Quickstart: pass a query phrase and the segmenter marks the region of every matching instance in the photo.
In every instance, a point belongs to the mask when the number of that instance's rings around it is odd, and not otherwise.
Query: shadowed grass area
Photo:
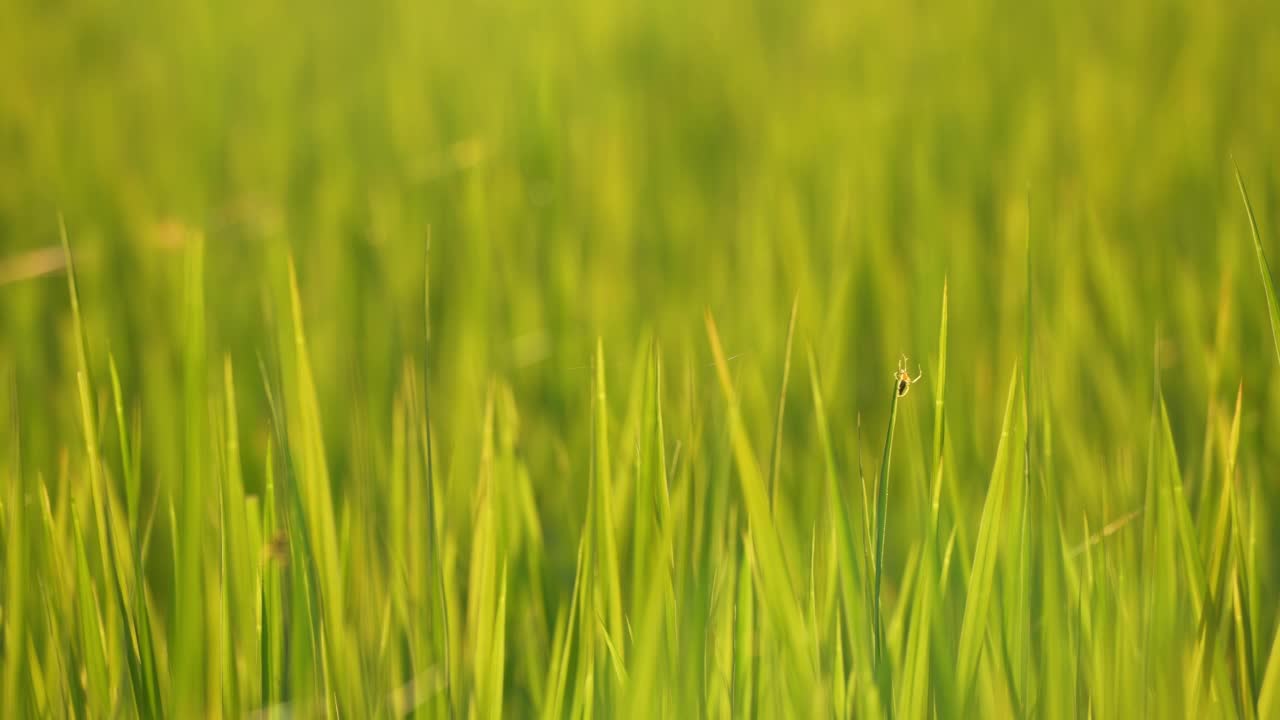
[[[929,5],[751,2],[372,3],[12,2],[0,3],[0,700],[6,717],[1226,717],[1269,718],[1280,712],[1279,547],[1280,308],[1275,291],[1280,9],[1266,2],[1033,5],[997,0]],[[904,394],[888,378],[904,355],[919,361]]]

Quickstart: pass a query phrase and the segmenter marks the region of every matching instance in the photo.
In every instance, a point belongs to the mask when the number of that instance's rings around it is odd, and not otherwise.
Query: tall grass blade
[[[622,596],[613,508],[613,477],[611,473],[607,395],[605,381],[603,338],[597,338],[594,368],[594,397],[593,430],[595,442],[595,471],[593,479],[594,501],[592,516],[595,523],[595,547],[598,576],[604,607],[601,615],[606,619],[605,626],[610,637],[620,639],[624,637],[625,629],[622,607]]]
[[[996,586],[995,573],[1003,530],[1009,447],[1014,401],[1018,384],[1018,374],[1015,368],[1009,387],[997,450],[980,522],[972,569],[969,576],[956,660],[956,676],[961,708],[968,708],[973,694],[980,658],[987,638],[989,614]]]
[[[196,237],[188,245],[186,261],[184,316],[185,321],[183,426],[184,448],[181,481],[172,491],[180,523],[174,527],[179,540],[171,665],[174,670],[173,707],[177,714],[188,716],[203,713],[208,705],[205,683],[205,648],[210,638],[206,635],[205,584],[205,528],[209,498],[206,494],[205,483],[209,440],[207,394],[203,239]]]
[[[20,425],[17,416],[17,397],[11,397],[13,407],[9,437],[12,466],[0,475],[8,474],[7,497],[0,505],[0,529],[4,538],[5,587],[0,597],[3,609],[3,626],[0,637],[3,643],[3,669],[0,696],[9,712],[21,717],[27,710],[28,693],[22,691],[20,681],[25,673],[25,647],[28,641],[26,597],[27,533],[26,529],[27,507],[21,460]],[[29,675],[35,680],[40,675],[33,668]]]
[[[799,295],[794,298],[791,308],[785,344],[783,366],[774,425],[774,431],[769,474],[769,485],[771,505],[776,511],[779,489],[779,479],[783,438],[783,427],[788,383],[791,365],[792,348],[799,302]]]
[[[449,716],[455,716],[452,658],[450,651],[450,628],[443,562],[440,545],[441,533],[438,527],[438,504],[432,424],[431,398],[432,374],[431,354],[432,349],[431,296],[431,234],[429,230],[425,249],[424,288],[424,337],[425,347],[423,355],[423,420],[421,426],[421,442],[425,455],[427,558],[430,573],[435,579],[431,590],[434,595],[433,605],[439,619],[439,647],[435,649],[441,659],[445,699]]]
[[[730,438],[743,500],[747,513],[755,559],[762,582],[761,594],[770,602],[761,611],[773,614],[773,624],[788,652],[789,680],[793,681],[790,698],[793,711],[806,714],[812,710],[814,675],[802,611],[789,575],[780,536],[770,508],[768,494],[749,440],[714,319],[708,311],[704,319],[722,391],[728,403]]]
[[[841,607],[846,618],[863,617],[865,612],[859,600],[859,589],[862,585],[863,568],[859,548],[862,544],[858,541],[850,514],[849,505],[839,479],[831,443],[831,435],[826,416],[826,409],[817,364],[811,344],[807,350],[810,379],[818,438],[822,449],[824,473],[829,508],[831,512],[836,543],[835,550]],[[870,648],[870,638],[859,638],[854,626],[863,627],[862,623],[845,622],[844,626],[851,646],[858,647],[864,640]]]
[[[1271,332],[1278,363],[1280,361],[1280,305],[1278,301],[1269,264],[1265,254],[1255,214],[1242,178],[1238,165],[1234,168],[1236,180],[1248,216],[1253,244],[1261,277],[1271,325]]]

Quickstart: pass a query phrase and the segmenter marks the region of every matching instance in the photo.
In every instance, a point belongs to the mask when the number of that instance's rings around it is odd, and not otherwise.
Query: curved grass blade
[[[995,572],[1004,517],[1005,491],[1012,415],[1018,384],[1018,373],[1016,367],[1010,382],[998,446],[979,528],[972,569],[968,581],[966,600],[957,652],[956,675],[961,708],[967,709],[972,695],[980,657],[987,635],[987,623],[995,582]]]
[[[1238,165],[1234,166],[1237,183],[1248,217],[1253,243],[1262,280],[1271,326],[1272,335],[1278,363],[1280,361],[1280,308],[1270,269],[1263,247],[1255,214],[1242,178]]]

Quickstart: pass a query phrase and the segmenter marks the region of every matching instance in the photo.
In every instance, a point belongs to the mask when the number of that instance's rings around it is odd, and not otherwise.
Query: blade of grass
[[[285,633],[282,626],[287,620],[281,594],[282,572],[278,566],[286,552],[273,546],[287,538],[278,528],[276,513],[275,467],[274,446],[269,443],[265,450],[264,484],[261,521],[264,543],[259,549],[260,582],[259,587],[259,650],[261,706],[272,707],[284,700],[283,686]]]
[[[961,520],[957,504],[950,507],[953,527],[944,549],[941,533],[941,508],[948,442],[945,402],[947,367],[949,310],[947,282],[944,278],[941,303],[938,342],[938,365],[934,374],[935,384],[933,444],[933,484],[930,494],[930,516],[925,554],[926,575],[918,587],[929,593],[928,604],[934,617],[922,622],[922,632],[930,633],[929,639],[921,638],[916,641],[920,645],[929,645],[930,666],[916,671],[918,676],[928,675],[928,683],[917,681],[914,693],[928,692],[933,695],[939,712],[949,716],[960,714],[954,695],[954,658],[950,656],[955,643],[953,624],[945,613],[945,605],[942,601],[946,597],[949,575],[949,561]],[[908,717],[924,711],[927,700],[917,697],[914,701],[916,706],[908,709]],[[956,497],[953,490],[947,497]]]
[[[134,596],[132,606],[125,602],[123,595],[125,582],[122,574],[117,583],[120,590],[118,601],[128,624],[130,658],[139,665],[133,685],[135,693],[139,693],[140,713],[145,717],[156,717],[161,709],[161,691],[157,670],[156,651],[151,628],[150,610],[147,603],[144,570],[145,553],[139,526],[140,477],[133,459],[138,448],[131,444],[125,427],[123,394],[114,356],[109,353],[108,357],[121,453],[121,461],[126,487],[126,515],[128,526],[127,539],[132,545],[132,555]],[[113,541],[112,554],[119,560],[119,543]],[[118,561],[117,566],[123,574],[124,561]]]
[[[273,455],[281,467],[286,502],[285,511],[279,514],[281,527],[275,537],[279,545],[280,561],[288,565],[279,572],[278,597],[281,613],[288,613],[279,630],[281,646],[279,658],[280,679],[278,692],[282,701],[290,701],[295,672],[294,661],[301,653],[294,643],[294,610],[300,607],[304,616],[308,655],[314,663],[312,673],[317,679],[323,695],[328,696],[327,673],[320,658],[324,632],[318,609],[323,599],[318,590],[313,558],[314,553],[308,519],[301,497],[290,449],[289,428],[280,396],[282,384],[279,374],[268,371],[265,362],[258,358],[272,427],[269,461]],[[299,580],[304,588],[300,595],[293,595],[292,590]],[[266,522],[265,528],[276,527],[276,522]],[[277,602],[268,597],[268,607]]]
[[[875,515],[874,576],[871,622],[874,635],[873,650],[875,675],[886,714],[892,717],[892,705],[893,699],[891,669],[885,646],[885,620],[882,609],[882,592],[887,514],[892,446],[896,422],[899,394],[897,388],[898,382],[896,378],[891,393],[891,404],[881,464],[876,489]]]
[[[1280,710],[1280,624],[1273,635],[1273,639],[1258,693],[1256,708],[1257,716],[1263,718],[1276,717]]]
[[[1032,414],[1031,388],[1033,379],[1033,322],[1034,314],[1033,295],[1031,213],[1031,200],[1029,192],[1027,196],[1025,329],[1025,345],[1023,383],[1023,419],[1025,427],[1023,462],[1023,479],[1018,566],[1018,593],[1015,621],[1018,627],[1010,632],[1018,647],[1017,674],[1013,692],[1021,701],[1016,713],[1024,716],[1029,699],[1030,657],[1030,634],[1032,626],[1027,610],[1031,568],[1028,537],[1035,520],[1032,503],[1032,486],[1031,475],[1034,426]]]
[[[496,602],[495,584],[498,556],[495,522],[494,417],[494,389],[490,386],[485,404],[484,420],[480,436],[480,468],[474,492],[475,513],[473,525],[466,611],[462,619],[467,630],[466,647],[471,648],[469,685],[471,710],[483,717],[489,717],[493,709],[488,704],[490,693],[488,688],[493,632],[492,619]]]
[[[729,717],[752,717],[756,708],[753,701],[757,698],[756,678],[758,638],[759,633],[755,610],[755,591],[750,564],[750,538],[744,536],[735,586],[735,597],[733,607],[733,647],[731,653],[731,679]]]
[[[131,459],[132,457],[125,418],[123,396],[114,355],[108,354],[109,367],[122,462],[122,470],[125,483],[127,516],[129,525],[129,536],[132,542],[137,544],[138,540],[140,488],[140,478],[133,471]]]
[[[506,660],[507,656],[506,645],[507,613],[507,570],[505,562],[500,574],[497,605],[492,619],[493,629],[489,655],[490,665],[487,675],[488,684],[485,704],[489,709],[489,717],[496,720],[503,717]]]
[[[817,432],[823,455],[827,495],[836,537],[836,551],[841,603],[845,618],[862,616],[864,611],[858,602],[859,588],[862,584],[861,576],[863,571],[848,504],[838,478],[818,368],[811,343],[807,349],[810,378]],[[845,622],[845,627],[851,647],[858,647],[861,641],[858,637],[854,626],[862,624]]]
[[[136,591],[143,601],[131,606],[124,597],[127,573],[123,566],[123,560],[117,551],[116,526],[109,489],[106,485],[98,443],[99,433],[94,410],[87,353],[87,341],[83,323],[75,271],[65,221],[59,216],[59,226],[67,270],[69,300],[72,308],[77,362],[77,384],[82,432],[85,442],[85,456],[89,472],[89,489],[105,591],[113,602],[118,618],[109,614],[104,618],[100,609],[95,615],[100,623],[98,633],[104,638],[116,636],[101,625],[118,620],[123,626],[127,670],[138,713],[146,718],[157,714],[158,689],[154,672],[154,656],[152,651],[143,584],[140,569],[135,572]],[[139,641],[139,624],[145,624],[144,639]],[[121,449],[127,466],[128,448],[126,443]],[[108,672],[116,673],[115,665],[108,665]],[[136,562],[141,563],[141,553],[136,553]]]
[[[592,516],[595,523],[595,558],[599,582],[605,605],[603,614],[606,619],[605,625],[609,636],[621,640],[625,631],[622,608],[622,595],[613,511],[613,478],[610,467],[610,453],[608,429],[608,413],[603,338],[597,338],[594,366],[594,395],[593,428],[595,448],[595,470],[593,479],[594,503]],[[594,627],[594,618],[590,618],[582,627]],[[625,649],[619,652],[625,659]]]
[[[575,635],[575,627],[580,615],[580,606],[587,591],[587,567],[584,561],[588,533],[584,532],[578,546],[573,588],[570,597],[570,605],[565,627],[558,653],[553,652],[551,666],[548,678],[548,689],[546,695],[549,699],[546,712],[542,715],[545,720],[558,720],[564,717],[564,701],[568,687],[569,669]]]
[[[935,378],[934,422],[933,435],[933,451],[932,456],[934,475],[931,497],[931,540],[936,544],[943,475],[943,450],[946,437],[944,408],[947,361],[948,302],[948,287],[944,279],[941,304],[938,352],[939,361]]]
[[[1204,591],[1207,586],[1204,575],[1203,562],[1189,507],[1185,497],[1184,489],[1166,404],[1162,392],[1159,397],[1162,429],[1168,463],[1167,481],[1170,485],[1172,502],[1180,547],[1182,551],[1184,565],[1196,620],[1200,619],[1204,609]]]
[[[790,654],[790,667],[797,676],[798,685],[792,685],[792,700],[796,712],[809,713],[814,695],[810,691],[815,681],[802,612],[788,572],[781,539],[769,506],[769,496],[758,467],[738,404],[737,397],[714,320],[709,311],[705,314],[705,323],[722,391],[728,403],[730,437],[743,499],[747,512],[756,563],[764,585],[762,592],[771,601],[766,611],[775,613],[774,622]]]
[[[770,467],[769,484],[771,507],[776,511],[779,489],[779,478],[783,437],[783,425],[793,343],[799,300],[798,293],[792,303],[785,344],[784,359],[776,412]]]
[[[87,693],[85,713],[89,716],[105,717],[112,713],[114,704],[111,699],[112,688],[105,634],[97,592],[89,567],[87,546],[73,501],[72,512],[76,553],[76,582],[78,619],[81,632],[80,642],[84,665],[84,681]]]
[[[972,698],[980,657],[986,641],[988,616],[995,587],[995,572],[1004,517],[1005,491],[1012,415],[1018,384],[1018,373],[1016,367],[1010,382],[998,445],[979,527],[972,569],[969,577],[956,661],[956,678],[961,707],[967,709]]]
[[[179,539],[171,664],[174,670],[173,709],[179,715],[192,716],[203,713],[207,705],[205,681],[205,618],[204,537],[207,498],[205,490],[206,446],[208,442],[205,339],[204,261],[203,240],[197,236],[188,243],[186,263],[184,315],[186,335],[184,349],[184,447],[181,482],[172,489],[181,523],[173,528]]]
[[[440,547],[441,534],[438,528],[437,508],[438,502],[434,468],[435,463],[432,428],[431,399],[432,367],[431,363],[432,341],[431,302],[431,232],[428,228],[425,252],[424,285],[424,338],[425,346],[423,354],[423,420],[421,424],[421,443],[425,453],[425,466],[427,529],[427,558],[436,581],[433,589],[439,618],[441,642],[438,651],[442,660],[445,697],[449,716],[455,717],[452,663],[449,640],[450,634],[448,605],[445,587],[444,569]]]
[[[1235,165],[1235,175],[1238,187],[1248,216],[1253,244],[1261,277],[1270,320],[1273,342],[1278,362],[1280,362],[1280,304],[1274,287],[1270,268],[1264,251],[1256,218],[1238,165]]]
[[[903,718],[927,718],[929,713],[930,679],[930,641],[934,616],[935,580],[935,550],[927,543],[923,545],[920,567],[916,574],[911,605],[911,619],[903,654],[903,680],[899,689],[901,693],[899,704]],[[906,588],[902,596],[907,597]]]
[[[6,586],[3,597],[3,655],[4,661],[2,695],[7,711],[19,717],[25,715],[27,704],[27,693],[21,691],[20,679],[25,675],[23,649],[28,639],[26,606],[27,590],[26,580],[27,536],[25,525],[26,509],[20,439],[21,435],[17,411],[18,401],[13,397],[10,438],[12,445],[10,450],[13,466],[9,471],[8,498],[0,515],[4,522]],[[31,678],[38,678],[38,672],[32,672]]]
[[[247,507],[240,461],[239,430],[234,374],[230,356],[224,356],[223,369],[224,410],[225,417],[224,465],[219,496],[221,537],[220,558],[222,578],[222,640],[225,644],[223,674],[224,712],[243,712],[245,695],[238,662],[242,631],[250,612],[243,602],[253,596],[248,592],[249,570],[252,566],[253,557],[247,544],[247,526],[241,509]]]

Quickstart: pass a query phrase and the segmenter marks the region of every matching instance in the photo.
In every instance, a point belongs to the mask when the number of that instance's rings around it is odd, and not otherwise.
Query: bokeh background
[[[610,390],[605,401],[622,527],[626,525],[649,348],[660,347],[668,460],[682,446],[683,480],[724,495],[708,514],[723,521],[738,508],[721,394],[703,315],[709,309],[719,329],[751,442],[767,468],[793,299],[799,304],[779,463],[789,551],[802,560],[828,503],[805,349],[813,346],[840,469],[854,499],[858,461],[875,476],[887,421],[889,376],[904,353],[924,379],[899,405],[886,559],[890,594],[906,576],[928,498],[943,285],[948,289],[948,481],[973,533],[992,471],[1010,377],[1023,366],[1030,306],[1033,412],[1045,436],[1033,460],[1071,547],[1082,541],[1082,516],[1094,530],[1144,504],[1157,373],[1192,514],[1212,518],[1225,432],[1242,389],[1237,479],[1252,492],[1263,659],[1274,627],[1277,569],[1271,519],[1280,507],[1280,386],[1263,291],[1232,161],[1248,184],[1268,253],[1280,258],[1274,227],[1280,190],[1280,7],[1262,0],[1032,3],[986,0],[963,2],[582,1],[544,2],[140,2],[3,0],[0,4],[0,377],[15,430],[1,446],[20,460],[29,498],[40,476],[53,500],[86,492],[74,328],[58,231],[63,216],[75,261],[104,464],[121,464],[107,362],[114,357],[136,441],[143,508],[160,508],[145,567],[160,618],[178,595],[169,507],[190,473],[192,423],[209,423],[209,456],[218,455],[224,357],[235,368],[245,492],[264,494],[272,427],[258,364],[290,366],[288,259],[296,272],[333,506],[355,534],[368,529],[370,558],[387,549],[377,529],[398,512],[383,489],[394,472],[395,412],[430,362],[431,418],[446,534],[457,544],[457,593],[464,599],[486,419],[495,392],[511,416],[500,431],[525,474],[541,537],[538,594],[547,637],[571,590],[593,468],[593,357],[600,340]],[[195,247],[203,254],[203,364],[210,408],[191,403],[189,268]],[[508,715],[544,710],[524,674],[548,639],[508,640]],[[706,553],[688,560],[714,576],[716,533],[704,528]],[[216,538],[217,508],[210,501],[194,537]],[[342,585],[359,586],[363,565],[344,556]],[[377,626],[354,621],[356,645],[376,645]]]

